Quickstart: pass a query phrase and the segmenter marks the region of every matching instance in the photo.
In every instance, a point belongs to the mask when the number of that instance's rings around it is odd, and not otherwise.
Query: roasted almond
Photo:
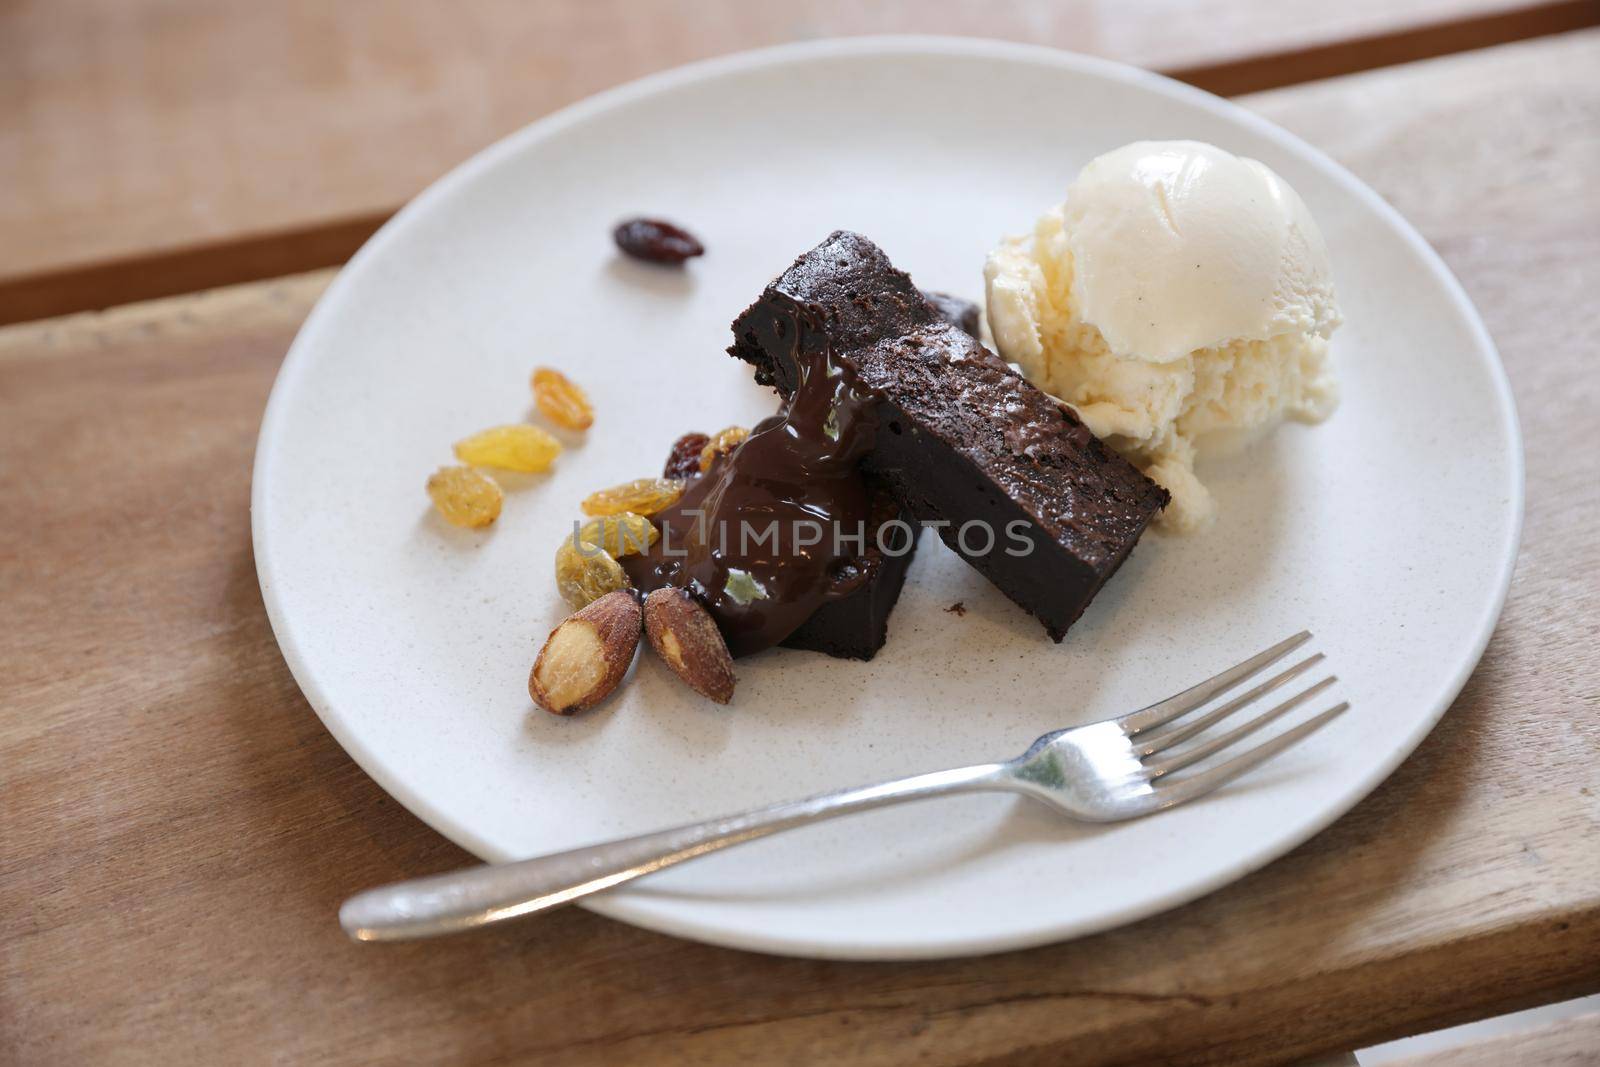
[[[732,658],[717,626],[705,608],[687,590],[675,589],[657,589],[646,598],[643,612],[646,631],[651,645],[672,670],[695,691],[719,704],[728,704],[733,694],[735,683]]]
[[[536,704],[553,714],[570,715],[598,704],[616,688],[634,657],[641,631],[641,609],[634,595],[626,590],[603,595],[562,622],[548,637],[530,673],[529,692]]]

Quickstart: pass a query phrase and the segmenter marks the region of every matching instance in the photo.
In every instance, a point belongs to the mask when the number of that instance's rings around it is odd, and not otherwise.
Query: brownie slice
[[[843,562],[834,572],[840,593],[822,603],[806,620],[778,643],[783,647],[820,652],[838,658],[871,660],[886,641],[888,621],[902,589],[922,529],[882,483],[871,482],[872,504],[861,553]],[[620,561],[635,587],[646,593],[660,585],[661,576],[654,567],[659,554],[674,537],[675,510],[670,509],[654,518],[663,538],[644,552],[623,556]],[[680,439],[669,454],[663,476],[695,480],[707,476],[698,470],[698,449],[710,440],[704,434],[689,434]],[[896,519],[905,525],[884,530],[884,525]],[[736,656],[742,654],[736,643],[730,646]]]
[[[828,350],[879,403],[875,444],[862,466],[888,486],[906,509],[925,523],[938,524],[942,540],[1039,620],[1057,642],[1127,555],[1169,494],[1096,438],[1073,412],[1028,382],[977,341],[942,317],[875,244],[860,235],[839,231],[795,261],[735,322],[731,354],[755,366],[757,380],[790,394],[797,380],[797,357]]]
[[[900,594],[914,555],[920,528],[887,489],[879,485],[874,495],[873,510],[865,551],[845,568],[866,571],[865,581],[851,593],[825,603],[779,644],[785,647],[821,652],[837,658],[871,660],[886,641],[888,620]],[[906,523],[910,531],[895,527],[884,531],[884,524],[896,519]],[[878,542],[882,531],[882,543],[892,551],[885,553]]]
[[[980,311],[975,303],[953,295],[935,291],[923,290],[922,294],[936,314],[976,339],[980,338]]]

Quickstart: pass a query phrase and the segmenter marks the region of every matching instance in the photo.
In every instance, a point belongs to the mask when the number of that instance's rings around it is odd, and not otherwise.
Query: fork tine
[[[1164,760],[1146,764],[1150,778],[1154,779],[1188,766],[1228,748],[1238,741],[1306,702],[1336,682],[1336,676],[1329,676],[1251,720],[1220,736],[1178,753]]]
[[[1167,723],[1201,706],[1217,695],[1232,688],[1284,656],[1310,639],[1310,631],[1303,631],[1203,682],[1144,709],[1113,720],[1130,736]]]
[[[1135,747],[1141,757],[1152,755],[1188,739],[1205,730],[1253,702],[1263,695],[1280,687],[1325,658],[1320,652],[1213,710],[1162,733]]]
[[[1173,784],[1160,786],[1146,796],[1141,815],[1162,810],[1199,798],[1232,781],[1253,768],[1283,752],[1323,726],[1349,708],[1348,702],[1343,702],[1229,761]]]

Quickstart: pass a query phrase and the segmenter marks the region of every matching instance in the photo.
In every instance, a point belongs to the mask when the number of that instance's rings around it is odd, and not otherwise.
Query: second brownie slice
[[[733,324],[736,341],[729,353],[754,365],[757,378],[788,394],[796,384],[796,354],[831,350],[862,390],[879,399],[876,445],[863,466],[888,486],[917,519],[938,526],[941,538],[1060,640],[1131,549],[1169,494],[1096,438],[1074,413],[1028,382],[982,345],[943,318],[874,243],[857,234],[840,231],[798,259]]]

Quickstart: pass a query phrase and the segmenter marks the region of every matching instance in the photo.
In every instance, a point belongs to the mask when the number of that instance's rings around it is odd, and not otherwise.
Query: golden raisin
[[[442,467],[428,478],[426,489],[434,505],[442,517],[454,525],[471,528],[484,527],[494,522],[501,512],[503,495],[499,485],[486,474],[466,466]]]
[[[718,456],[731,452],[749,436],[750,430],[737,426],[731,426],[724,429],[710,439],[709,443],[705,445],[700,455],[699,465],[702,472],[707,471]]]
[[[615,515],[595,517],[583,525],[576,535],[579,541],[601,546],[615,558],[644,551],[659,539],[660,533],[647,517],[631,512],[625,511]]]
[[[627,588],[630,584],[620,564],[601,547],[569,537],[564,537],[555,557],[555,575],[559,593],[572,607],[581,609],[606,594]]]
[[[455,455],[462,462],[473,466],[492,467],[521,472],[541,472],[547,470],[562,450],[561,443],[541,428],[524,424],[513,424],[487,429],[457,442],[454,446]]]
[[[531,382],[536,405],[543,415],[561,427],[572,430],[585,430],[593,423],[594,415],[592,406],[583,390],[559,371],[549,367],[538,367],[533,373]]]
[[[662,478],[643,478],[596,492],[584,499],[581,506],[585,514],[592,516],[609,516],[630,512],[645,516],[652,515],[672,505],[682,495],[684,484],[682,480]]]

